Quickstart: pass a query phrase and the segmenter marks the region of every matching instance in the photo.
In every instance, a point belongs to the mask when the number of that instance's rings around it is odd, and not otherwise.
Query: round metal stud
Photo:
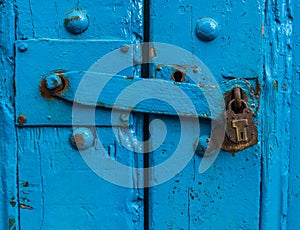
[[[62,80],[57,74],[53,74],[51,75],[50,75],[45,78],[46,82],[47,89],[52,90],[54,90],[60,88],[62,85]]]
[[[93,146],[94,142],[94,135],[92,131],[88,128],[78,128],[76,129],[75,129],[70,137],[70,141],[72,145],[75,149],[81,150],[85,150]]]
[[[85,11],[77,9],[75,10],[73,10],[68,13],[65,19],[65,26],[67,30],[71,33],[76,34],[80,34],[86,31],[89,25],[89,20],[87,15]]]
[[[21,52],[26,52],[28,49],[28,45],[24,43],[22,43],[18,46],[18,50]]]
[[[197,22],[196,29],[196,33],[197,37],[203,41],[205,41],[207,42],[215,40],[218,34],[219,30],[219,26],[217,22],[212,18],[202,18]]]
[[[205,154],[206,150],[209,146],[210,138],[208,135],[204,135],[200,136],[200,137],[196,147],[195,153],[200,156],[203,157]]]

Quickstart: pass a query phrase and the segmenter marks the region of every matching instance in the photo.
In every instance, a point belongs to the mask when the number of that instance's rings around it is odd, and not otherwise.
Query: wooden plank
[[[261,229],[286,229],[287,225],[288,184],[290,144],[290,132],[291,124],[290,119],[291,107],[292,69],[292,51],[291,47],[292,29],[292,19],[293,5],[284,1],[269,1],[265,8],[264,29],[264,35],[265,39],[264,46],[265,57],[264,72],[265,76],[264,85],[262,92],[262,106],[264,109],[262,112],[261,129],[262,137],[261,141],[262,145],[262,186],[261,209]]]
[[[19,229],[18,210],[17,175],[17,156],[16,149],[17,145],[16,140],[16,133],[14,125],[14,86],[13,88],[14,80],[14,52],[15,30],[15,22],[14,5],[12,1],[6,0],[1,2],[0,7],[0,26],[1,30],[0,37],[0,53],[1,57],[0,68],[1,73],[0,80],[1,89],[0,92],[0,112],[1,116],[0,123],[1,128],[0,131],[0,208],[0,229]]]
[[[63,120],[71,121],[72,113],[71,106],[64,103],[56,103],[41,97],[39,90],[39,83],[43,75],[56,69],[75,70],[87,70],[98,59],[112,50],[131,43],[139,43],[143,36],[143,30],[142,1],[100,1],[96,2],[84,0],[50,1],[43,2],[32,0],[24,1],[16,0],[17,22],[17,34],[16,51],[17,59],[16,74],[17,82],[16,89],[18,118],[21,114],[28,116],[28,124],[36,122],[37,127],[21,127],[17,128],[18,148],[18,166],[20,210],[20,229],[120,229],[120,225],[126,229],[141,229],[144,225],[143,189],[138,189],[135,185],[143,175],[138,175],[133,168],[127,179],[132,182],[132,188],[123,188],[102,179],[87,166],[77,150],[73,149],[69,142],[71,131],[71,122],[59,122]],[[96,115],[100,122],[97,131],[105,148],[110,154],[104,155],[109,159],[117,161],[131,167],[142,167],[141,157],[121,147],[121,137],[115,137],[111,127],[102,127],[109,126],[110,115],[104,112]],[[89,18],[89,27],[84,33],[75,35],[66,31],[64,24],[66,13],[75,8],[79,8],[86,11]],[[135,132],[137,139],[143,139],[142,126],[142,118],[137,115],[133,117],[129,132]],[[129,70],[131,76],[140,77],[140,66],[135,66]],[[95,145],[88,150],[97,154],[99,146]],[[44,127],[50,125],[54,127]]]
[[[300,223],[300,158],[299,154],[300,146],[300,126],[299,122],[300,106],[300,93],[299,89],[300,83],[300,75],[299,77],[300,69],[300,64],[299,60],[300,56],[300,43],[299,38],[300,34],[299,25],[299,18],[300,8],[299,1],[294,1],[292,5],[289,6],[293,9],[292,13],[293,21],[292,23],[293,27],[292,41],[293,43],[292,47],[293,59],[293,73],[290,78],[290,85],[286,86],[286,91],[291,92],[291,99],[290,110],[291,114],[290,121],[290,151],[289,162],[286,162],[287,164],[289,174],[288,177],[288,189],[287,210],[286,217],[287,225],[287,229],[296,230]],[[286,173],[287,169],[283,171]]]
[[[260,144],[237,153],[235,157],[225,152],[220,152],[217,159],[209,169],[201,175],[198,170],[201,162],[206,159],[196,155],[182,172],[178,173],[174,178],[167,182],[154,188],[150,188],[150,229],[162,228],[167,229],[258,229],[260,218],[260,206],[261,158],[262,150]],[[262,2],[230,1],[179,1],[175,3],[163,0],[153,0],[151,4],[151,27],[152,41],[166,42],[185,48],[200,58],[213,74],[219,84],[230,79],[246,78],[253,79],[257,77],[260,84],[263,78],[262,50],[258,48],[262,43],[262,23],[261,19],[263,11]],[[178,143],[180,132],[179,121],[172,121],[163,119],[169,129],[163,145],[150,156],[151,166],[157,165],[171,156]],[[195,30],[198,20],[207,17],[212,17],[218,22],[220,29],[218,36],[214,41],[208,42],[201,41],[197,36]],[[208,121],[200,120],[200,135],[210,135],[210,125]],[[153,70],[153,77],[160,77],[157,71]],[[260,121],[261,113],[253,119]],[[167,63],[179,66],[183,63]],[[183,65],[194,66],[192,62]],[[152,119],[161,118],[152,116]],[[162,65],[166,63],[158,63]]]
[[[17,34],[18,40],[32,39],[37,38],[70,39],[101,39],[122,40],[126,39],[130,40],[134,30],[137,34],[139,32],[131,25],[140,23],[143,21],[134,21],[132,17],[134,15],[141,14],[142,6],[140,2],[130,1],[125,2],[121,0],[107,1],[70,0],[64,1],[46,1],[41,4],[41,2],[37,0],[17,0],[16,3],[18,6],[17,11],[19,20]],[[86,11],[89,19],[89,27],[83,34],[73,34],[66,31],[64,24],[65,19],[68,12],[77,8]],[[137,13],[132,14],[134,11]]]
[[[113,229],[118,229],[122,226],[127,229],[141,229],[143,226],[143,190],[135,188],[123,188],[104,180],[94,173],[86,164],[77,150],[73,149],[69,141],[69,137],[72,132],[72,128],[19,128],[18,133],[19,144],[18,149],[19,165],[18,163],[19,175],[20,209],[20,222],[22,229]],[[113,157],[121,163],[132,167],[137,166],[142,163],[140,158],[136,158],[135,154],[125,149],[120,144],[115,138],[111,128],[100,128],[96,130],[102,143],[108,153],[100,152],[97,144],[89,150],[96,154],[107,154],[107,157]],[[133,169],[131,176],[134,184],[135,172]],[[136,134],[140,136],[140,131]]]

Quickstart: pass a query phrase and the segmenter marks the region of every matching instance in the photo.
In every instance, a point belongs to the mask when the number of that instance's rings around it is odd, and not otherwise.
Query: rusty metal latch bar
[[[192,117],[215,119],[219,118],[224,113],[224,108],[216,106],[209,106],[207,100],[208,94],[211,98],[218,92],[220,92],[220,87],[213,85],[201,85],[179,82],[181,83],[167,81],[158,79],[146,79],[115,75],[77,71],[67,72],[57,71],[44,77],[41,82],[40,89],[43,96],[47,98],[58,98],[73,103],[77,103],[88,106],[93,106],[112,109],[112,108],[137,112]],[[156,100],[147,100],[137,104],[132,108],[132,100],[137,97],[143,97],[140,95],[160,95],[160,101]],[[180,105],[175,109],[162,101],[168,102],[173,101],[175,105]],[[187,102],[187,97],[195,107],[191,109]],[[126,94],[120,99],[119,95],[126,89]],[[89,79],[80,83],[84,76]],[[79,84],[81,90],[78,90]]]

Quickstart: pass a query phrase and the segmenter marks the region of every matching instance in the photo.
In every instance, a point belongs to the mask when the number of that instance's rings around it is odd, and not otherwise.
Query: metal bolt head
[[[21,114],[20,114],[17,120],[20,125],[22,125],[26,123],[27,119],[27,117],[25,115]]]
[[[28,45],[24,43],[22,43],[18,46],[18,50],[21,52],[26,52],[28,49]]]
[[[89,25],[89,20],[87,15],[85,11],[76,9],[71,11],[67,14],[67,15],[65,19],[65,26],[68,31],[73,34],[80,34],[86,31]]]
[[[47,89],[52,90],[53,90],[57,89],[61,87],[63,83],[62,84],[62,80],[57,74],[54,74],[50,75],[45,78],[46,82],[46,85]]]
[[[203,41],[205,41],[207,42],[215,40],[218,34],[219,30],[219,26],[217,22],[212,18],[208,18],[203,18],[198,21],[196,27],[196,33],[197,37]]]
[[[129,117],[130,117],[128,113],[125,113],[120,115],[120,120],[123,122],[129,122]]]
[[[81,150],[85,150],[93,146],[94,142],[94,135],[92,131],[88,128],[76,128],[70,137],[70,141],[72,146],[76,149]]]

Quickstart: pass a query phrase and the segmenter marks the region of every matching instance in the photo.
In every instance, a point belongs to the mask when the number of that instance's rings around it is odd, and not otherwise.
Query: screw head
[[[73,34],[80,34],[86,31],[89,25],[89,20],[87,15],[85,11],[76,9],[71,11],[67,14],[67,15],[65,19],[65,26],[68,31]]]
[[[45,78],[46,82],[46,85],[47,89],[52,90],[54,90],[60,88],[62,85],[62,80],[57,74],[54,74],[50,75]]]
[[[120,116],[120,120],[123,122],[129,122],[129,117],[131,116],[127,113],[122,114]]]
[[[94,142],[94,135],[92,131],[88,128],[78,128],[74,130],[70,137],[70,141],[72,146],[76,149],[81,150],[85,150],[93,146]]]
[[[25,115],[21,114],[20,114],[17,120],[20,125],[22,125],[26,123],[27,119],[27,117]]]
[[[28,45],[24,43],[22,43],[18,46],[18,50],[21,52],[26,52],[28,49]]]
[[[212,18],[208,18],[203,18],[198,21],[196,27],[196,33],[197,37],[203,41],[205,41],[207,42],[215,40],[218,34],[219,30],[219,26],[217,22]]]

